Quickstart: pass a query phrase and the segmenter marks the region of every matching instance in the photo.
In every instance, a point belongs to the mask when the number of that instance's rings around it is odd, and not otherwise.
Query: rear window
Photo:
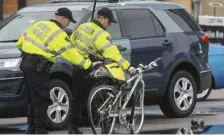
[[[200,31],[200,28],[196,22],[190,14],[184,9],[169,9],[165,10],[165,11],[170,18],[180,27],[183,31],[188,32],[196,31]]]

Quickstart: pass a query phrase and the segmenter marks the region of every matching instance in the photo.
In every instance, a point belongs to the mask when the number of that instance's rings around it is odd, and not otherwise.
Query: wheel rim
[[[95,128],[94,131],[97,135],[98,134],[96,129],[100,129],[102,130],[101,127],[97,127],[99,126],[98,123],[99,125],[102,121],[101,122],[97,122],[96,126],[95,123],[95,121],[93,121],[97,119],[95,118],[94,118],[92,114],[94,109],[92,109],[96,107],[96,104],[97,103],[93,103],[93,102],[96,97],[96,95],[100,92],[104,90],[108,90],[106,91],[111,92],[113,91],[113,89],[105,87],[106,88],[99,88],[92,96],[90,100],[90,105],[92,106],[88,109],[90,109],[90,114],[88,114],[92,116],[91,117],[93,123],[92,124],[94,125],[91,125]],[[109,135],[112,131],[116,120],[115,116],[113,119],[112,117],[111,126],[109,130]],[[101,132],[100,134],[102,134],[102,131]],[[95,107],[93,107],[94,105]],[[98,113],[97,115],[99,115]],[[98,107],[97,108],[98,110]]]
[[[136,102],[137,108],[135,105],[135,109],[134,118],[133,118],[134,120],[132,124],[134,133],[137,134],[141,131],[144,121],[144,114],[145,116],[144,111],[144,83],[142,80],[140,84],[139,82],[139,87],[135,87],[141,89],[138,92],[140,93],[134,93],[139,96],[136,97],[138,98],[134,100],[138,101]],[[138,122],[137,123],[138,117],[137,115],[140,115],[140,121]]]
[[[54,123],[61,123],[67,118],[69,110],[69,100],[68,96],[66,92],[63,88],[59,87],[55,87],[50,90],[50,98],[52,102],[52,105],[49,106],[47,112],[47,114],[50,120]]]
[[[174,94],[175,102],[178,108],[182,111],[184,111],[188,110],[191,106],[193,102],[194,92],[193,87],[190,81],[186,78],[180,78],[176,83],[174,89]]]
[[[197,98],[199,99],[205,97],[209,91],[209,89],[207,89],[201,92],[202,93],[197,94]]]

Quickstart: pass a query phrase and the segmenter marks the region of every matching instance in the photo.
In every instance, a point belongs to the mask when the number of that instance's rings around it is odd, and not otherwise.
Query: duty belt
[[[38,63],[39,62],[44,58],[45,59],[42,55],[32,54],[24,53],[23,51],[22,56],[23,59],[28,59],[33,61],[34,63]],[[49,64],[54,64],[52,62],[48,60],[49,62]]]

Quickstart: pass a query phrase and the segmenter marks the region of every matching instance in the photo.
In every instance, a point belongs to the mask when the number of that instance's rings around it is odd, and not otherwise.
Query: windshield
[[[47,20],[54,19],[55,15],[54,16],[54,12],[30,12],[28,13],[17,13],[5,19],[0,22],[0,42],[5,41],[15,41],[23,34],[26,29],[27,28],[35,23],[35,22]],[[87,11],[83,11],[79,10],[81,11],[73,11],[73,15],[74,19],[78,22],[81,18]],[[72,23],[71,22],[68,28],[69,28],[73,30],[76,26],[76,24]]]

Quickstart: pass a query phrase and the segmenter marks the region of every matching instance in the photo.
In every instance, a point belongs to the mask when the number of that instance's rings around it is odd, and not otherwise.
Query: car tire
[[[71,91],[70,88],[67,83],[59,79],[52,79],[50,82],[50,96],[52,103],[49,107],[48,108],[47,113],[47,117],[48,129],[54,129],[52,130],[58,129],[62,129],[66,127],[69,121],[70,117],[70,113],[71,113],[70,109],[71,107],[71,103],[69,102],[72,97]],[[62,98],[62,100],[56,100],[59,102],[55,102],[51,99],[53,99],[52,94],[55,93],[56,97],[59,97],[58,99]],[[57,115],[59,117],[61,117],[61,119],[57,119],[56,117],[56,114],[57,111],[62,113],[61,114],[62,115]],[[54,104],[53,103],[55,103],[54,110],[52,109]],[[60,91],[62,95],[60,96],[59,95]],[[54,111],[54,113],[51,113],[51,111]],[[62,96],[63,94],[64,96],[64,97]],[[60,114],[61,113],[57,113],[58,114]]]
[[[173,74],[167,89],[164,95],[161,100],[160,105],[160,107],[163,113],[167,116],[173,118],[181,118],[188,117],[193,111],[195,107],[196,103],[196,87],[197,89],[196,84],[194,79],[190,73],[186,71],[182,70],[178,71]],[[186,83],[187,85],[186,90],[182,87],[185,82],[188,82]],[[179,100],[180,105],[177,105],[176,100]],[[187,105],[184,101],[188,102],[188,107]],[[185,91],[186,93],[183,92]],[[187,92],[188,90],[188,94]]]
[[[205,90],[198,94],[197,95],[197,100],[198,102],[203,101],[205,101],[211,93],[212,89],[212,83],[210,87],[208,88],[210,89]]]

